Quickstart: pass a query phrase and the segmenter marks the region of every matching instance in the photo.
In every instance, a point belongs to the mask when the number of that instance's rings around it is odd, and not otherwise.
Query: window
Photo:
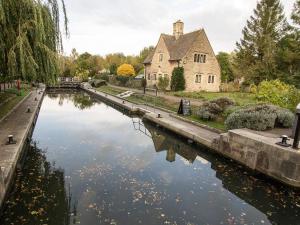
[[[157,75],[155,74],[153,74],[153,80],[157,80]]]
[[[206,63],[206,55],[203,55],[203,63]]]
[[[148,80],[151,80],[151,76],[152,75],[148,74]]]
[[[160,54],[159,57],[159,62],[162,62],[163,60],[163,54]]]
[[[197,54],[194,54],[194,62],[197,62]]]
[[[211,75],[209,75],[208,82],[209,83],[214,83],[214,82],[215,78],[214,80],[215,76]]]
[[[196,75],[195,83],[201,83],[201,80],[202,76],[200,75]]]
[[[194,62],[201,63],[206,63],[206,55],[204,54],[194,54]]]

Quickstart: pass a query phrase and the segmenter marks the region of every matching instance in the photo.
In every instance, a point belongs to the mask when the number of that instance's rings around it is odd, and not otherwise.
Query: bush
[[[104,80],[92,80],[90,83],[92,87],[94,87],[99,88],[99,87],[107,85],[106,81]]]
[[[184,72],[184,68],[182,67],[175,67],[172,73],[171,82],[171,90],[174,91],[181,91],[185,90],[185,83]]]
[[[92,78],[99,80],[104,80],[108,82],[109,80],[109,74],[98,74],[96,75]]]
[[[216,120],[218,116],[219,116],[230,106],[234,105],[235,103],[234,101],[228,98],[221,98],[207,102],[204,103],[200,108],[197,115],[202,119],[205,120]]]
[[[290,110],[294,111],[297,105],[300,101],[300,91],[294,86],[286,84],[278,80],[274,80],[272,81],[264,81],[260,83],[258,87],[257,96],[258,100],[270,103],[281,107],[290,109]]]
[[[276,127],[281,127],[288,128],[292,126],[294,119],[294,114],[288,110],[272,105],[261,104],[261,105],[252,106],[238,110],[229,115],[225,123],[227,129],[235,129],[246,128],[254,130],[262,131],[275,128]]]
[[[168,88],[169,84],[170,81],[168,77],[159,77],[158,86],[159,89],[164,91]]]
[[[239,92],[240,90],[240,86],[238,82],[230,82],[228,83],[222,83],[220,86],[220,91],[223,92]]]
[[[129,80],[129,77],[121,76],[116,76],[116,80],[118,81],[121,86],[125,86]]]
[[[122,64],[122,65],[118,67],[117,71],[117,75],[119,76],[123,76],[128,77],[133,76],[135,75],[135,71],[132,65],[128,64]]]

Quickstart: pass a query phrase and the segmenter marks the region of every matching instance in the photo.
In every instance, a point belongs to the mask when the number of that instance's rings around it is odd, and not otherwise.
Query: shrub
[[[168,77],[167,76],[165,77],[159,77],[158,86],[159,89],[164,91],[168,88],[169,84],[170,81]]]
[[[129,77],[121,76],[116,76],[116,79],[119,83],[119,85],[124,86],[126,85],[129,80]]]
[[[220,86],[221,93],[222,92],[239,92],[240,90],[240,86],[238,82],[230,82],[228,83],[222,83]]]
[[[252,106],[238,110],[229,115],[225,123],[227,129],[235,129],[246,128],[254,130],[262,131],[275,128],[273,127],[284,127],[288,128],[292,126],[294,119],[294,114],[288,110],[272,105],[260,104],[262,105],[258,105]]]
[[[94,87],[99,88],[99,87],[107,85],[106,81],[104,80],[91,80],[93,81],[89,82],[93,88]]]
[[[279,80],[273,80],[271,81],[264,81],[260,83],[258,87],[257,96],[258,100],[270,103],[282,107],[287,108],[294,111],[297,105],[300,101],[300,92],[295,86],[289,85],[284,83]]]
[[[109,75],[107,74],[98,74],[96,75],[92,78],[100,80],[104,80],[108,82],[109,80]]]
[[[215,120],[219,116],[230,106],[234,105],[235,103],[234,101],[228,98],[221,98],[207,102],[204,103],[200,108],[197,115],[202,119],[205,120]]]
[[[128,64],[122,64],[122,65],[118,67],[117,71],[117,75],[119,76],[123,76],[128,77],[133,76],[135,75],[135,71],[132,65]]]
[[[184,68],[182,67],[175,67],[172,73],[171,82],[171,87],[172,91],[181,91],[185,90],[185,83],[184,72]]]
[[[253,94],[256,94],[257,92],[257,86],[255,84],[251,84],[249,88],[249,92]]]

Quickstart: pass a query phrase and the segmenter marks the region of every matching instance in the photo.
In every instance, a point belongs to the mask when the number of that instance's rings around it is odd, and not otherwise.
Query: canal
[[[253,174],[237,164],[213,154],[207,150],[150,123],[144,123],[138,118],[132,118],[101,102],[93,99],[81,92],[47,93],[44,99],[32,139],[32,144],[27,153],[22,170],[17,171],[15,183],[0,220],[0,225],[17,225],[21,224],[36,225],[62,225],[79,224],[83,225],[114,224],[130,225],[141,224],[145,225],[160,224],[194,225],[211,224],[279,224],[292,225],[300,224],[300,192]]]

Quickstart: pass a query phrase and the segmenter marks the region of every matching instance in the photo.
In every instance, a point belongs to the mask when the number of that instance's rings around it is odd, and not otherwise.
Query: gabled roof
[[[183,59],[183,58],[191,48],[194,42],[199,35],[204,34],[204,30],[203,29],[182,35],[176,40],[175,36],[171,35],[163,34],[161,36],[165,43],[167,48],[170,55],[170,60],[175,61]],[[144,64],[148,64],[151,63],[156,49],[150,53],[144,62]]]

